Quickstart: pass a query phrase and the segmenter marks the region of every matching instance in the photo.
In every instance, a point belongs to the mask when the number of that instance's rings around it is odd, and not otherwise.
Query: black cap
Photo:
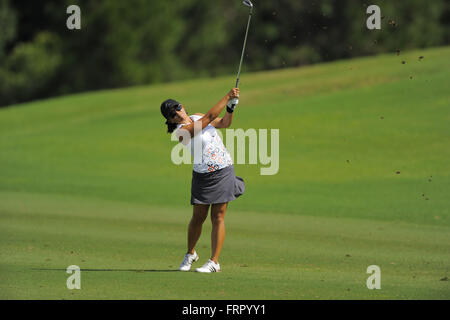
[[[181,104],[177,101],[172,99],[168,99],[161,104],[161,112],[163,116],[167,119],[172,116],[174,110],[178,111],[181,110]]]

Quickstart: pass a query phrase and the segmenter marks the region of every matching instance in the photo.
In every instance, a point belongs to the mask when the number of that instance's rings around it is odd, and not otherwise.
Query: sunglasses
[[[180,104],[173,106],[171,111],[169,115],[170,115],[171,118],[174,118],[176,114],[176,112],[181,110],[182,108],[181,104]]]

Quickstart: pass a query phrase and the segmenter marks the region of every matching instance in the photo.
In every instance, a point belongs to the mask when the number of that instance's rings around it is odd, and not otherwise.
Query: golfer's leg
[[[213,204],[211,207],[211,219],[212,223],[211,242],[211,249],[212,251],[211,260],[218,264],[219,255],[222,249],[223,244],[225,236],[225,228],[224,219],[228,203],[222,203],[220,204]]]
[[[188,229],[188,253],[193,254],[195,246],[201,234],[202,226],[208,215],[209,205],[194,204],[193,209],[193,215],[190,221]]]

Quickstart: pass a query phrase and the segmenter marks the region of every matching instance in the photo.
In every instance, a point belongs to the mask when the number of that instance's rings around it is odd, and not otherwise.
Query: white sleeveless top
[[[206,173],[215,171],[233,165],[231,157],[224,145],[215,127],[209,124],[198,135],[193,137],[186,146],[190,149],[192,155],[194,155],[194,146],[195,144],[194,139],[201,135],[200,139],[202,142],[202,159],[201,163],[193,163],[193,171],[200,173]],[[202,116],[196,115],[189,116],[194,122],[202,118]],[[185,124],[181,124],[177,126],[177,130],[184,126]]]

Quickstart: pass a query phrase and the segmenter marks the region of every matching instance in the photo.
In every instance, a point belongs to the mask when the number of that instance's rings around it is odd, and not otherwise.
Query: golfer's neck
[[[187,117],[184,117],[182,121],[181,120],[180,124],[188,124],[193,122],[193,121],[189,116],[185,116]]]

